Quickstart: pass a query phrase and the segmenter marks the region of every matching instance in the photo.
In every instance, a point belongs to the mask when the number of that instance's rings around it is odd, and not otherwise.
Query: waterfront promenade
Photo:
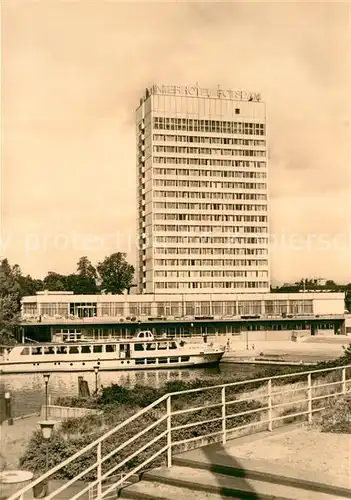
[[[249,343],[249,350],[246,350],[246,342],[232,342],[230,351],[225,353],[223,359],[223,363],[228,363],[249,357],[259,357],[261,351],[266,355],[271,355],[282,356],[286,359],[302,360],[304,362],[318,361],[334,359],[342,355],[343,351],[342,345],[346,345],[351,342],[351,338],[340,338],[338,343],[332,337],[328,343],[329,338],[323,339],[324,342],[311,343],[307,342],[298,343],[289,341],[276,341],[257,342],[254,350]],[[0,428],[0,438],[2,454],[6,457],[7,464],[7,468],[17,467],[19,458],[23,452],[33,432],[39,428],[38,423],[41,419],[39,415],[14,420],[14,424],[9,427],[5,421]]]
[[[4,421],[0,427],[0,434],[1,452],[6,462],[6,469],[17,469],[20,456],[22,455],[31,437],[33,432],[39,428],[38,422],[43,419],[38,414],[14,420],[13,425],[9,425]]]

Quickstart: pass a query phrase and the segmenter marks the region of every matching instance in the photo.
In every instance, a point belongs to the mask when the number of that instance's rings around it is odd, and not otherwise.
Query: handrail
[[[351,390],[351,377],[347,375],[351,365],[347,365],[338,367],[296,372],[272,377],[264,377],[169,393],[164,395],[126,420],[104,434],[35,480],[7,500],[17,500],[25,493],[95,447],[97,448],[97,459],[84,470],[78,470],[76,476],[68,481],[53,492],[49,494],[48,499],[55,498],[58,494],[95,469],[97,478],[87,484],[85,481],[80,492],[72,497],[76,499],[93,488],[98,487],[97,494],[93,496],[94,500],[103,500],[112,489],[119,487],[130,477],[167,450],[167,465],[171,467],[173,447],[188,443],[195,442],[212,437],[222,436],[222,442],[225,443],[229,432],[246,428],[250,429],[257,424],[268,424],[268,430],[272,430],[274,422],[297,416],[307,416],[310,423],[315,413],[322,411],[323,406],[313,407],[313,402],[340,396]],[[163,414],[152,423],[146,422],[144,428],[104,455],[101,452],[103,442],[110,437],[165,401],[168,403],[163,406]],[[221,402],[213,404],[198,403],[193,407],[174,410],[171,404],[172,398],[183,395],[209,391],[221,389]],[[167,436],[167,444],[148,458],[144,460],[126,473],[121,479],[102,491],[102,482],[109,478],[111,474],[138,456],[150,446]],[[101,466],[123,449],[166,420],[167,430],[161,430],[145,444],[138,448],[106,471],[102,472]],[[180,439],[175,436],[172,441],[172,434],[182,429],[190,430],[196,426],[205,426],[209,424],[221,424],[221,431],[213,428],[202,429],[206,434]],[[236,413],[227,414],[226,408],[230,405],[247,401],[255,401],[263,400],[268,401],[255,409],[249,408],[244,411],[241,406]],[[301,381],[291,383],[296,385],[303,382],[303,387],[294,386],[282,391],[272,391],[272,382],[279,380],[288,380],[291,377],[301,377]],[[340,380],[318,383],[312,382],[312,374],[341,373]],[[248,386],[244,393],[239,392],[246,397],[232,400],[226,392],[226,388]],[[235,417],[251,416],[257,415],[258,420],[250,421],[245,419],[243,424],[227,429],[227,423]],[[205,409],[211,409],[216,410],[222,408],[221,414],[195,417],[195,413]],[[294,404],[304,406],[294,413],[278,413],[282,408]],[[257,392],[257,386],[250,389],[250,385],[259,383],[266,387],[266,392]],[[188,415],[186,422],[171,420],[183,415]],[[289,393],[294,395],[298,392],[298,399],[284,396]],[[301,391],[307,391],[307,397],[301,396]],[[312,392],[322,389],[323,394]],[[326,391],[330,387],[334,392]],[[286,399],[281,402],[282,395]],[[192,417],[197,419],[191,422]]]

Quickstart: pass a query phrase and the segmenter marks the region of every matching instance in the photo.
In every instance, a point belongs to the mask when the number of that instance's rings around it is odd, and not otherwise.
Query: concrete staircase
[[[194,500],[217,500],[227,498],[258,500],[277,499],[282,500],[344,500],[351,497],[350,489],[344,485],[327,482],[324,475],[321,482],[314,476],[310,477],[305,473],[291,469],[268,466],[256,461],[248,460],[238,460],[235,465],[226,465],[226,459],[224,455],[221,463],[206,463],[179,456],[174,458],[174,465],[170,468],[162,467],[143,473],[141,481],[125,488],[118,493],[120,498],[147,500],[178,500],[182,498]]]

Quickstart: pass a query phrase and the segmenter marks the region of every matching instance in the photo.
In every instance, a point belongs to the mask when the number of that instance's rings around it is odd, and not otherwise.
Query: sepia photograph
[[[149,500],[218,500],[222,499],[339,500],[351,498],[351,8],[350,0],[187,0],[4,0],[0,3],[1,91],[0,231],[0,500],[110,500],[119,498]]]

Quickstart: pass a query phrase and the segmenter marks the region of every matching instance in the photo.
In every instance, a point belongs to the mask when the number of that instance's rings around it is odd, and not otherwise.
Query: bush
[[[315,419],[315,423],[322,432],[339,433],[351,434],[351,394],[349,394],[336,398],[331,398],[325,405],[325,409],[318,414]]]
[[[113,386],[104,391],[97,404],[105,409],[103,415],[90,415],[75,419],[66,420],[54,433],[49,443],[50,468],[60,463],[104,434],[136,413],[142,408],[165,393],[175,389],[175,385],[168,384],[159,391],[149,388],[139,387],[134,390]],[[206,434],[220,432],[222,428],[221,420],[201,423],[221,416],[221,406],[214,408],[206,408],[193,412],[179,414],[172,417],[172,428],[194,422],[201,422],[184,429],[173,429],[171,441],[176,442],[191,438],[205,436]],[[123,427],[103,442],[102,450],[103,456],[120,446],[166,414],[166,402],[164,401],[151,410],[135,419],[131,425]],[[35,432],[20,462],[20,466],[39,475],[44,470],[46,446],[40,432]],[[103,472],[145,446],[166,429],[166,419],[120,451],[103,465]],[[221,390],[213,390],[178,397],[174,402],[173,409],[195,408],[206,403],[210,406],[221,402]],[[96,461],[96,447],[95,447],[54,475],[58,479],[70,479]],[[125,472],[144,461],[167,444],[167,436],[163,436],[123,466],[118,472]],[[227,425],[228,430],[259,419],[258,412],[231,418]],[[236,407],[230,409],[231,414],[260,408],[260,404],[254,401],[246,401],[232,404]],[[177,389],[184,390],[184,386],[194,388],[200,385],[209,385],[201,380],[188,383],[177,384]],[[165,457],[164,453],[152,462],[153,467],[164,463]],[[95,470],[83,479],[88,480],[95,480]],[[175,446],[174,452],[182,451],[182,445]]]

